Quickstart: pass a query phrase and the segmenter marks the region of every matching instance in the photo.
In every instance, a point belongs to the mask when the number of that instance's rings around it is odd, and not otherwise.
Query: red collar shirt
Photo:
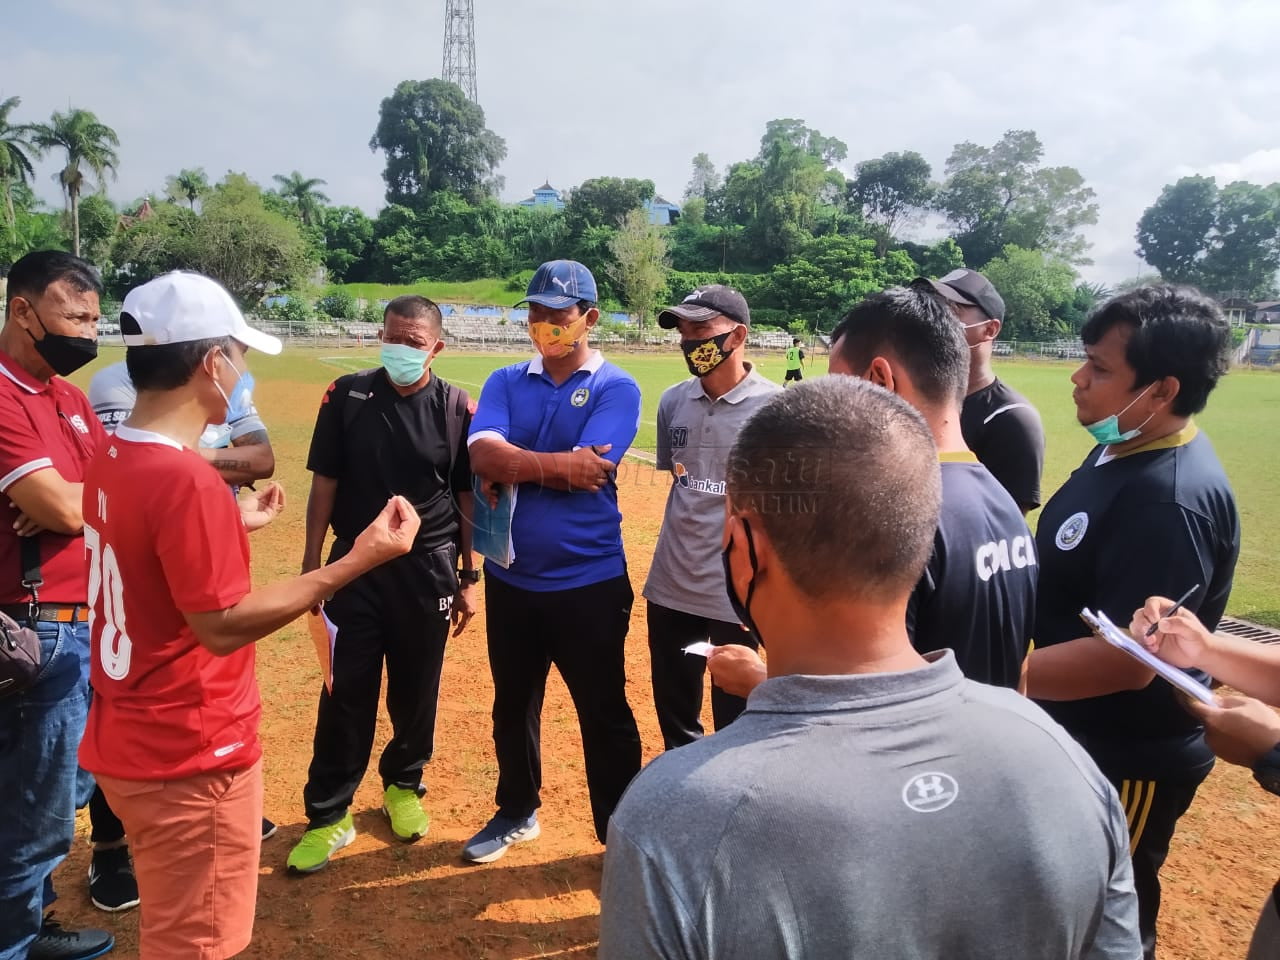
[[[89,565],[92,703],[80,752],[80,764],[89,771],[138,782],[178,779],[216,770],[245,769],[261,757],[258,730],[261,708],[254,672],[254,645],[250,644],[226,656],[216,656],[200,644],[183,615],[228,609],[250,592],[249,546],[234,496],[216,471],[199,454],[160,435],[121,425],[88,467],[84,491],[85,542]]]
[[[37,380],[4,351],[0,351],[0,495],[24,478],[41,470],[55,469],[67,483],[82,483],[88,463],[107,437],[82,390],[55,375],[48,383]],[[41,602],[84,604],[88,594],[82,535],[64,535],[45,531],[39,534],[43,586],[38,589]],[[18,512],[6,498],[0,496],[0,605],[28,602],[31,594],[21,586],[22,568],[19,539],[12,526]]]

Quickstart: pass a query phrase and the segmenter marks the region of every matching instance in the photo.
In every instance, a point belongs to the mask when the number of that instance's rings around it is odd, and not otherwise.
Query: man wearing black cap
[[[936,281],[918,277],[914,284],[926,285],[946,300],[961,324],[971,355],[967,392],[962,411],[961,426],[965,443],[1011,495],[1025,514],[1041,505],[1040,486],[1044,455],[1044,433],[1039,413],[1027,399],[997,378],[992,368],[993,344],[1000,332],[1006,305],[992,284],[979,272],[958,268]]]
[[[680,331],[682,350],[692,377],[665,390],[657,412],[657,467],[673,474],[661,530],[645,588],[654,701],[666,749],[689,743],[703,735],[701,720],[705,658],[682,652],[687,645],[700,641],[716,644],[739,643],[755,646],[750,634],[744,632],[726,595],[721,554],[727,457],[740,428],[780,388],[760,375],[744,356],[750,318],[748,304],[739,292],[719,284],[693,290],[682,302],[659,313],[659,326]],[[745,708],[745,700],[712,686],[712,711],[716,730],[733,721]]]

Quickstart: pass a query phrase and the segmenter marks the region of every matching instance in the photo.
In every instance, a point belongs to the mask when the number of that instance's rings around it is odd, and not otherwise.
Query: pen
[[[1166,611],[1160,619],[1164,619],[1172,615],[1200,588],[1200,584],[1197,583],[1179,598],[1170,609]],[[1159,620],[1150,626],[1144,635],[1147,637],[1151,637],[1157,632]]]

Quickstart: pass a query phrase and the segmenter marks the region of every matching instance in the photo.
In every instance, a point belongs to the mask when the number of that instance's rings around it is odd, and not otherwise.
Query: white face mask
[[[983,326],[990,322],[990,319],[985,319],[981,321],[975,323],[963,324],[959,325],[963,331],[974,327]],[[977,344],[969,344],[967,349],[972,350],[981,345],[981,343]]]

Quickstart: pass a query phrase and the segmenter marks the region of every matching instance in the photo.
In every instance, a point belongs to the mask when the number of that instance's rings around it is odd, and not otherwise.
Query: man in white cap
[[[121,316],[129,375],[139,393],[132,413],[88,464],[82,502],[91,612],[91,683],[95,692],[80,753],[81,766],[92,772],[131,838],[141,902],[140,957],[230,957],[247,947],[251,937],[257,886],[263,789],[259,723],[261,708],[254,673],[254,642],[285,625],[360,574],[408,550],[418,529],[418,515],[401,497],[392,498],[343,560],[292,580],[251,592],[247,531],[266,525],[284,506],[283,490],[274,483],[239,507],[218,472],[196,450],[205,426],[224,421],[245,390],[247,349],[279,354],[281,342],[249,327],[229,294],[212,279],[175,271],[136,288],[126,296]]]

